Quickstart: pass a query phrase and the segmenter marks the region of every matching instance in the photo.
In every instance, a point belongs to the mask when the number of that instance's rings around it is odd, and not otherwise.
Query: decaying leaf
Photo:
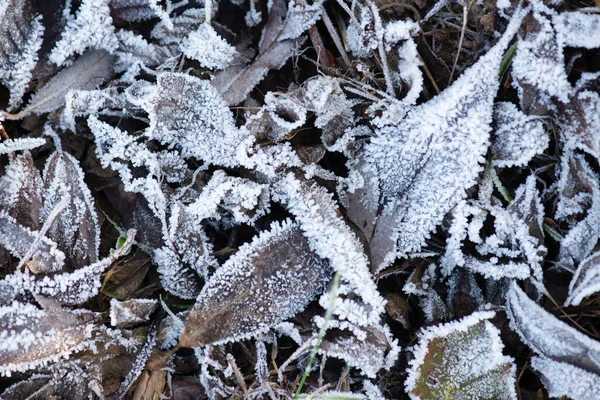
[[[308,239],[305,238],[297,224],[286,221],[280,225],[275,223],[269,231],[263,232],[250,243],[243,246],[207,281],[186,321],[179,340],[183,347],[192,347],[248,339],[266,331],[303,310],[310,301],[323,290],[324,284],[330,275],[329,265],[310,249]]]
[[[65,97],[70,90],[92,89],[108,79],[113,74],[113,69],[114,57],[104,51],[98,50],[87,52],[81,56],[71,65],[67,67],[57,74],[48,82],[33,96],[24,110],[16,114],[6,114],[6,119],[20,119],[32,113],[37,114],[47,113],[56,110],[65,104]]]
[[[589,257],[581,261],[573,277],[569,286],[569,295],[564,305],[579,305],[584,298],[600,291],[600,252],[596,252]]]
[[[465,195],[465,191],[475,183],[489,145],[493,108],[493,101],[499,86],[497,74],[503,53],[519,26],[520,18],[518,13],[512,20],[500,41],[447,89],[431,100],[409,111],[405,119],[397,125],[381,128],[359,156],[359,164],[364,166],[365,178],[376,182],[377,191],[366,195],[367,199],[355,198],[349,201],[365,201],[383,204],[370,245],[372,271],[377,272],[388,266],[398,257],[405,257],[411,252],[420,250],[433,229],[441,222],[443,218]],[[354,221],[359,227],[362,221]]]
[[[268,22],[263,31],[259,47],[259,55],[248,65],[235,65],[223,71],[216,75],[214,84],[224,100],[229,105],[236,105],[243,101],[252,89],[262,80],[269,70],[281,68],[303,41],[300,36],[320,17],[321,3],[317,1],[313,6],[301,6],[290,3],[292,7],[287,8],[284,0],[276,0],[271,3]]]
[[[44,206],[41,211],[41,219],[45,221],[58,203],[68,196],[70,196],[69,204],[63,209],[55,219],[48,232],[48,236],[52,237],[57,242],[58,246],[66,255],[68,267],[72,269],[93,263],[98,260],[98,251],[100,240],[100,231],[94,202],[87,186],[84,181],[83,172],[77,160],[68,153],[57,151],[48,159],[44,172],[44,179],[45,185],[43,193],[44,201]]]
[[[0,307],[0,374],[9,377],[13,371],[26,371],[69,356],[72,352],[82,350],[91,336],[93,327],[92,313],[82,310],[71,311],[59,308],[42,310],[31,304],[14,302],[9,306]]]
[[[405,384],[408,393],[412,399],[437,399],[460,398],[495,399],[516,399],[515,384],[515,375],[516,369],[513,359],[502,354],[503,345],[500,339],[499,332],[488,320],[494,316],[494,312],[477,312],[460,320],[437,326],[425,328],[419,335],[419,343],[413,350],[415,358],[411,362],[411,368]]]
[[[400,349],[396,340],[394,340],[388,327],[386,326],[376,326],[364,328],[355,327],[352,331],[343,329],[335,329],[338,324],[330,322],[328,331],[319,348],[319,353],[344,360],[350,366],[359,369],[366,376],[372,378],[376,378],[379,371],[384,368],[388,369],[392,367],[396,360]]]
[[[510,325],[513,330],[518,333],[522,341],[540,356],[538,365],[541,373],[548,372],[552,375],[547,377],[553,392],[560,392],[566,394],[565,388],[558,388],[560,382],[551,378],[556,374],[555,367],[559,364],[567,364],[566,370],[573,373],[572,378],[576,380],[580,379],[589,381],[588,375],[593,373],[596,383],[600,377],[600,342],[592,339],[561,321],[538,305],[521,290],[516,283],[513,282],[507,295],[506,311],[510,319]],[[551,361],[546,363],[544,358]],[[582,374],[577,373],[582,370]]]

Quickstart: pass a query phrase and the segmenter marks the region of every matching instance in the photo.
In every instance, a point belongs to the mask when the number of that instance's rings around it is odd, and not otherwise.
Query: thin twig
[[[340,37],[337,32],[328,14],[327,14],[326,10],[323,5],[321,8],[321,16],[326,28],[332,39],[336,47],[345,63],[347,67],[351,67],[351,61],[345,49]]]
[[[470,0],[469,3],[463,3],[463,20],[457,53],[455,59],[449,79],[448,84],[449,85],[451,84],[458,60],[461,52],[467,24],[469,10],[473,0]]]

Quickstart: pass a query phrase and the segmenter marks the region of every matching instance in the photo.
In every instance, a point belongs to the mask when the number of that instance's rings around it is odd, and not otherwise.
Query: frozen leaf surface
[[[515,367],[513,359],[502,354],[503,345],[500,339],[500,331],[487,320],[494,316],[494,312],[477,312],[458,321],[423,329],[419,335],[419,342],[413,351],[416,358],[412,362],[405,385],[407,392],[412,399],[446,399],[450,398],[463,399],[516,399],[515,386]]]
[[[8,88],[10,92],[9,107],[14,108],[21,104],[22,98],[32,77],[32,72],[38,61],[38,51],[42,44],[42,37],[44,30],[41,15],[35,15],[33,11],[33,4],[23,1],[6,0],[0,6],[0,39],[2,43],[2,49],[0,49],[0,82]]]
[[[330,276],[330,271],[326,261],[310,250],[308,242],[297,225],[287,221],[280,225],[275,223],[269,231],[263,232],[250,243],[243,246],[211,277],[202,290],[186,322],[180,337],[180,345],[187,347],[196,347],[202,345],[222,343],[250,338],[266,331],[303,310],[310,301],[323,290],[324,284]]]
[[[117,48],[118,42],[115,34],[109,7],[109,0],[83,0],[75,16],[68,21],[60,39],[52,50],[49,55],[49,60],[54,63],[60,66],[65,65],[70,57],[75,54],[82,54],[88,49],[100,49],[111,52]]]
[[[10,139],[0,142],[0,154],[7,154],[18,151],[32,150],[45,144],[46,140],[43,138],[21,138],[17,139]]]
[[[0,245],[10,251],[12,255],[20,259],[24,258],[31,253],[32,246],[37,245],[26,265],[33,273],[47,273],[60,271],[64,266],[65,258],[65,254],[57,248],[57,244],[51,240],[45,237],[39,238],[37,232],[29,230],[27,227],[21,226],[11,217],[3,211],[0,211]]]
[[[374,379],[382,368],[391,368],[396,361],[400,348],[387,326],[376,326],[364,328],[357,328],[352,332],[348,330],[332,329],[337,325],[330,320],[328,333],[323,340],[319,349],[319,354],[323,354],[344,360],[350,366],[359,369],[366,376]]]
[[[148,321],[150,316],[154,311],[158,305],[158,301],[154,299],[133,299],[124,301],[120,301],[116,299],[112,299],[110,303],[110,315],[111,325],[120,328],[125,328],[134,326]]]
[[[26,371],[69,356],[73,352],[83,349],[92,332],[91,313],[82,311],[73,311],[58,309],[42,310],[31,304],[15,302],[8,306],[0,307],[0,374],[8,376],[15,371]]]
[[[377,179],[380,193],[368,193],[369,201],[376,197],[383,205],[370,245],[373,271],[379,271],[391,264],[398,257],[405,257],[411,252],[420,250],[425,241],[447,213],[466,195],[465,191],[475,183],[489,145],[494,100],[499,84],[497,74],[504,51],[519,25],[521,16],[517,13],[499,42],[450,87],[428,102],[412,109],[400,124],[382,128],[367,146],[359,159],[364,162],[365,175],[369,179]]]
[[[300,6],[290,2],[291,8],[287,8],[284,0],[274,0],[270,6],[268,22],[264,29],[259,46],[259,55],[249,64],[239,66],[235,65],[215,76],[215,85],[228,105],[236,105],[243,101],[252,89],[262,80],[269,70],[281,68],[303,41],[300,37],[321,15],[321,3],[317,2],[310,6]]]
[[[600,376],[570,364],[562,362],[558,362],[546,357],[533,357],[531,361],[532,368],[540,374],[540,377],[549,394],[553,398],[563,397],[575,400],[584,400],[600,397]]]
[[[31,113],[40,114],[51,112],[63,106],[66,100],[65,97],[70,90],[80,90],[93,89],[110,78],[113,73],[113,69],[114,57],[103,51],[90,51],[78,58],[74,63],[57,74],[36,93],[31,99],[27,107],[22,111],[16,114],[7,114],[7,119],[16,119],[25,117]]]
[[[151,139],[155,139],[172,148],[177,148],[183,157],[194,157],[208,163],[226,166],[235,166],[237,163],[235,159],[236,150],[240,144],[242,139],[234,124],[231,112],[209,81],[199,79],[186,74],[174,73],[164,73],[158,76],[156,86],[142,85],[134,85],[127,90],[129,100],[134,104],[140,106],[149,114],[150,125],[145,134]]]
[[[42,207],[42,192],[43,184],[39,171],[35,168],[33,160],[29,152],[26,152],[14,158],[6,168],[4,174],[0,179],[0,210],[4,210],[7,214],[11,216],[22,225],[35,230],[39,229],[39,223],[40,211]]]
[[[548,147],[549,141],[549,137],[544,128],[542,122],[526,115],[517,108],[513,103],[501,102],[495,105],[494,114],[494,121],[496,126],[495,137],[492,143],[491,148],[492,154],[494,158],[494,165],[501,167],[525,166],[534,156],[541,153]]]
[[[221,38],[211,26],[207,24],[203,24],[195,31],[190,33],[183,41],[181,45],[182,52],[189,58],[199,61],[201,66],[212,69],[223,69],[227,68],[237,55],[235,48],[230,45],[222,38]]]
[[[358,299],[346,299],[338,298],[333,312],[342,319],[346,319],[357,325],[362,326],[377,324],[384,309],[384,300],[379,293],[369,271],[368,260],[364,252],[362,245],[354,233],[341,217],[339,209],[329,192],[315,184],[311,184],[291,173],[279,181],[273,196],[275,200],[284,204],[295,217],[304,233],[308,239],[310,248],[322,258],[327,259],[334,270],[340,272],[341,276],[340,293],[351,294],[356,294]],[[321,304],[326,308],[328,303],[328,294],[321,297]]]
[[[506,311],[510,319],[510,327],[519,334],[521,340],[539,355],[557,362],[569,364],[600,376],[600,343],[588,337],[574,328],[561,321],[538,305],[521,290],[516,283],[512,283],[511,287],[507,295]]]
[[[558,184],[559,194],[555,217],[571,222],[571,228],[565,237],[560,241],[560,248],[559,261],[565,265],[572,266],[586,258],[593,250],[600,235],[600,185],[598,177],[583,155],[568,151],[562,156],[560,177]]]
[[[41,217],[44,221],[48,218],[52,211],[66,196],[70,196],[69,204],[61,211],[48,231],[48,235],[56,240],[59,247],[65,254],[70,268],[75,268],[96,262],[98,258],[98,251],[100,240],[100,230],[93,200],[90,192],[84,180],[83,172],[77,160],[68,153],[56,152],[48,160],[44,173],[45,188],[43,193],[44,199],[44,207],[41,212]]]
[[[569,295],[565,303],[567,305],[579,305],[584,298],[600,291],[600,252],[596,252],[589,257],[583,260],[579,265],[575,273],[569,286]]]

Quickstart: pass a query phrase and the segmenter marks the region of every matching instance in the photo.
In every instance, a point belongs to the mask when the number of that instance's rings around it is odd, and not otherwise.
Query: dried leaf
[[[45,221],[57,204],[63,200],[66,196],[70,196],[70,200],[67,206],[61,211],[52,224],[48,232],[49,237],[53,238],[67,257],[67,266],[73,269],[93,263],[98,260],[98,251],[100,240],[100,230],[94,202],[90,192],[84,180],[83,172],[77,160],[68,153],[58,151],[51,155],[46,164],[44,175],[45,186],[43,194],[44,200],[44,206],[41,212],[41,218]]]
[[[539,355],[550,359],[554,361],[569,364],[600,376],[600,342],[593,340],[572,327],[561,321],[538,305],[521,290],[516,283],[512,283],[509,291],[506,296],[507,300],[506,311],[510,319],[510,327],[519,334],[521,340]]]
[[[114,57],[103,51],[88,51],[78,58],[75,62],[58,73],[39,90],[31,99],[26,109],[16,114],[6,114],[6,119],[18,119],[23,118],[32,113],[37,114],[47,113],[56,110],[65,104],[65,97],[70,90],[79,90],[92,89],[104,82],[112,76],[113,70]]]
[[[0,361],[0,375],[9,376],[16,371],[22,372],[42,366],[50,362],[55,362],[62,358],[67,357],[72,353],[83,349],[92,332],[91,313],[87,311],[77,310],[52,309],[42,310],[31,304],[14,302],[9,306],[0,307]]]
[[[30,229],[35,230],[39,230],[40,210],[42,207],[42,190],[43,184],[39,172],[35,167],[31,156],[27,151],[11,160],[5,171],[4,175],[0,179],[0,209],[5,211],[9,215],[14,218],[16,222]]]
[[[376,193],[366,193],[367,201],[383,204],[370,245],[372,271],[377,272],[388,266],[398,257],[406,257],[410,252],[419,251],[431,233],[444,217],[465,195],[465,191],[475,183],[489,145],[494,98],[499,85],[497,73],[504,51],[519,25],[521,17],[517,12],[499,42],[447,89],[435,98],[411,110],[400,124],[381,128],[359,156],[358,165],[364,165],[364,179],[374,180],[380,188]],[[359,227],[360,221],[354,221]]]
[[[569,286],[569,295],[565,301],[565,305],[579,305],[584,298],[600,291],[600,252],[596,252],[581,262],[578,267],[573,277]]]
[[[316,22],[321,13],[321,3],[317,2],[310,6],[293,5],[288,11],[284,0],[274,0],[270,7],[268,21],[264,29],[259,46],[259,54],[248,66],[233,66],[215,75],[215,86],[228,105],[236,105],[243,101],[250,92],[265,76],[269,70],[281,68],[303,42],[300,35]]]
[[[419,334],[419,344],[412,350],[415,356],[405,384],[407,392],[412,399],[437,399],[460,398],[495,399],[516,399],[515,384],[515,375],[516,369],[513,358],[502,355],[503,344],[500,339],[499,331],[488,320],[494,316],[494,312],[477,312],[460,320],[437,326],[425,328]]]
[[[38,51],[42,45],[44,29],[42,22],[42,16],[35,14],[35,7],[33,3],[16,0],[6,0],[0,7],[0,40],[3,44],[0,50],[0,82],[8,88],[10,92],[9,107],[14,108],[20,105],[32,77],[32,72],[38,61]]]
[[[248,339],[266,331],[303,310],[310,301],[323,290],[324,282],[329,278],[330,272],[327,263],[310,250],[308,242],[296,224],[286,221],[282,225],[274,224],[270,231],[263,232],[250,243],[243,246],[211,277],[202,290],[186,322],[180,337],[180,345],[187,347],[192,347]]]

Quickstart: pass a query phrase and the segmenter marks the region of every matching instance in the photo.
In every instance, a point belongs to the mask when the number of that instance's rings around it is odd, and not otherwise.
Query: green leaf
[[[460,320],[437,326],[427,328],[421,331],[419,343],[413,350],[415,355],[406,383],[407,392],[412,399],[420,399],[435,400],[463,398],[476,399],[516,399],[515,386],[515,366],[512,358],[502,354],[503,345],[500,339],[498,330],[488,320],[494,316],[494,312],[477,312]]]

